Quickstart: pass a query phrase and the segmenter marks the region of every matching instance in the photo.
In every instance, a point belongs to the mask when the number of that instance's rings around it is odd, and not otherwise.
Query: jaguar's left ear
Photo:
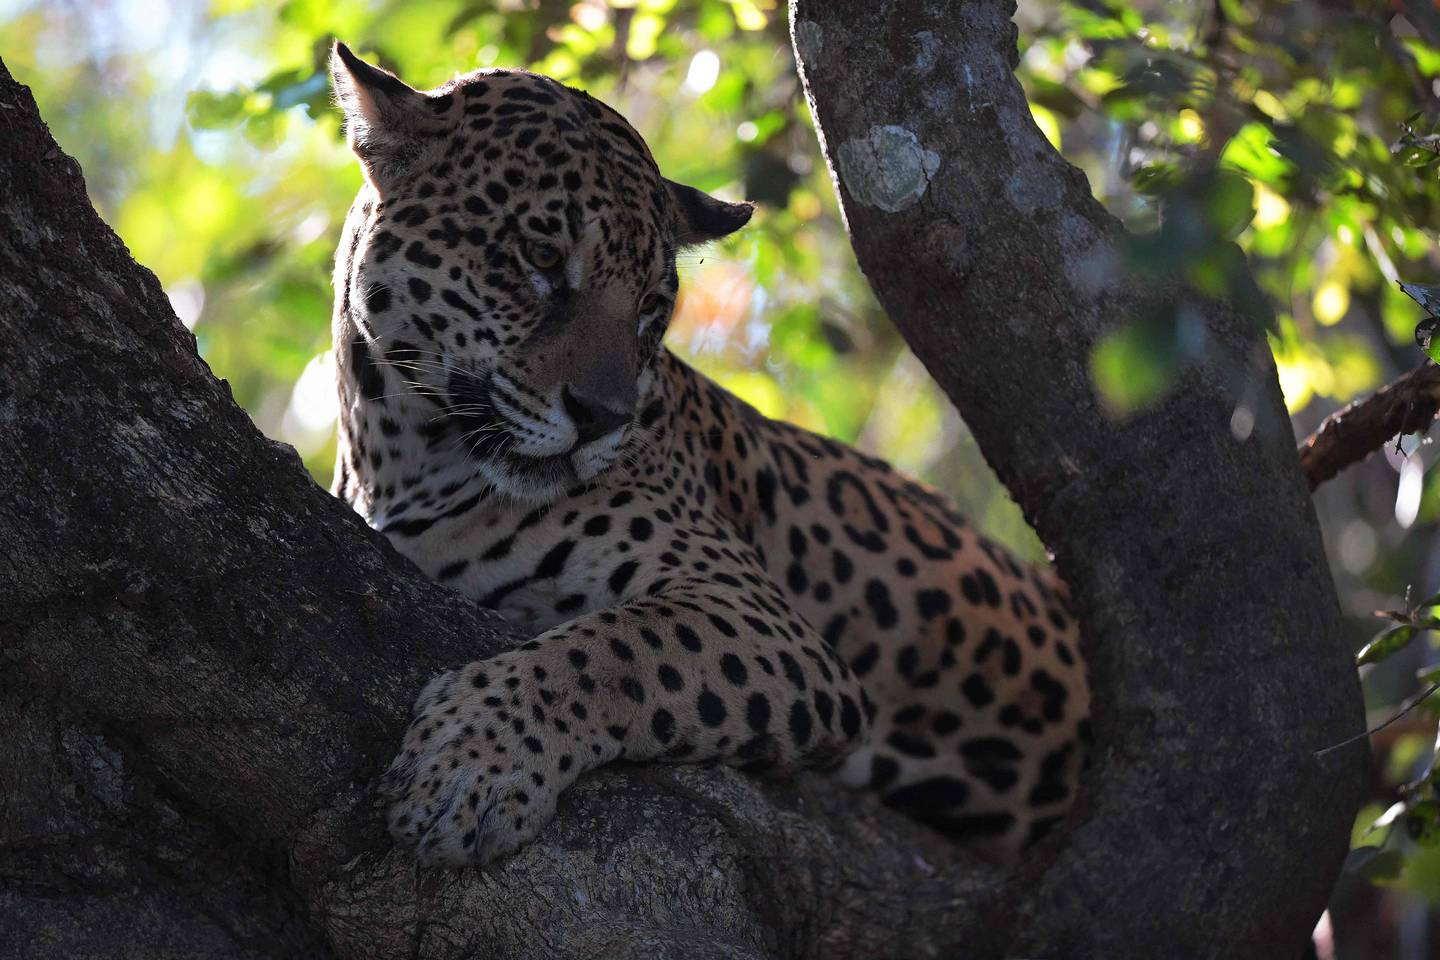
[[[665,183],[678,215],[676,242],[682,247],[713,241],[732,233],[744,226],[751,218],[754,208],[750,203],[731,203],[719,200],[695,188],[666,179]]]

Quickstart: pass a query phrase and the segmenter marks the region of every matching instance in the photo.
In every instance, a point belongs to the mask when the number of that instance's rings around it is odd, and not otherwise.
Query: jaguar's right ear
[[[392,73],[372,65],[354,54],[344,43],[336,40],[333,47],[330,66],[335,95],[344,115],[348,143],[361,162],[368,181],[383,193],[383,182],[402,168],[414,151],[426,119],[433,116],[430,97],[405,83]]]

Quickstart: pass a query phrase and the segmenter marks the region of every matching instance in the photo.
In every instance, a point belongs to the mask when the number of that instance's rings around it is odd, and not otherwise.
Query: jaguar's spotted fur
[[[418,92],[337,45],[333,69],[351,140],[368,178],[350,213],[337,256],[334,330],[342,403],[336,491],[427,572],[537,635],[521,648],[454,670],[426,687],[392,775],[391,831],[430,861],[482,862],[519,847],[546,824],[560,792],[586,770],[614,759],[720,761],[757,768],[821,763],[939,829],[1012,851],[1056,822],[1070,801],[1083,749],[1089,693],[1063,588],[1048,570],[1025,567],[970,528],[938,495],[845,446],[761,416],[660,347],[676,292],[676,249],[738,230],[751,211],[663,179],[639,135],[611,108],[543,76],[500,69],[467,74],[432,92]]]

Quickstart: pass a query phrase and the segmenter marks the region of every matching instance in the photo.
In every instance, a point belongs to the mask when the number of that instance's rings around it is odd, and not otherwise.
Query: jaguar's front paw
[[[401,752],[388,771],[381,789],[392,799],[386,819],[395,841],[412,847],[421,863],[448,866],[488,863],[523,846],[553,817],[558,793],[576,777],[575,759],[555,745],[553,731],[539,729],[519,691],[499,685],[493,690],[475,686],[484,676],[469,670],[449,673],[430,683],[420,697]]]

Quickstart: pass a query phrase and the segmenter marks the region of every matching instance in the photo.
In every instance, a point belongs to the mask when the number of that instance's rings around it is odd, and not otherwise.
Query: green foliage
[[[1070,5],[1032,31],[1020,73],[1033,100],[1060,119],[1066,153],[1086,166],[1104,198],[1139,234],[1128,253],[1133,264],[1156,277],[1181,276],[1200,291],[1228,299],[1271,336],[1288,404],[1297,412],[1317,397],[1343,401],[1378,384],[1377,346],[1345,335],[1344,327],[1383,324],[1389,339],[1380,356],[1403,344],[1418,318],[1413,307],[1386,295],[1384,288],[1401,277],[1427,275],[1428,232],[1440,216],[1434,79],[1440,72],[1440,56],[1429,7],[1414,24],[1394,17],[1384,4],[1337,5],[1273,0],[1195,5],[1155,5],[1108,0]],[[1136,319],[1135,328],[1102,341],[1092,362],[1101,398],[1120,413],[1159,399],[1184,366],[1175,352],[1179,311]],[[1075,129],[1088,133],[1093,160]]]
[[[1431,631],[1440,630],[1440,619],[1436,615],[1440,606],[1440,593],[1404,610],[1376,611],[1374,616],[1395,625],[1386,627],[1360,649],[1356,656],[1357,664],[1363,666],[1381,662],[1408,646],[1415,639]],[[1422,678],[1429,677],[1427,672]]]
[[[1398,799],[1388,807],[1374,806],[1361,811],[1345,868],[1347,874],[1374,884],[1412,890],[1440,903],[1440,738],[1407,734],[1398,740],[1386,759],[1384,777],[1393,784]],[[1433,645],[1436,631],[1440,631],[1440,593],[1402,610],[1377,611],[1375,615],[1389,624],[1357,653],[1358,665],[1373,666],[1395,657],[1423,636]],[[1432,666],[1421,669],[1416,677],[1423,690],[1370,732],[1377,734],[1414,711],[1427,713],[1424,723],[1433,730],[1437,713],[1431,698],[1440,690],[1440,667]]]

